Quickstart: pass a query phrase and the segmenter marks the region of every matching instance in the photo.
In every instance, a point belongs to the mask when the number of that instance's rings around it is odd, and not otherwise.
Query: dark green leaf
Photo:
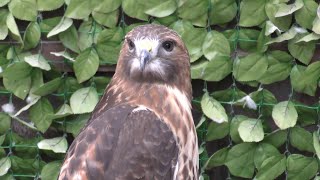
[[[52,122],[52,118],[51,118],[54,112],[53,108],[51,104],[48,99],[44,98],[41,98],[37,103],[30,108],[30,112],[29,116],[32,122],[34,122],[35,126],[43,133],[48,129]]]
[[[73,66],[78,82],[81,83],[89,79],[97,72],[99,65],[99,58],[97,53],[95,49],[91,48],[89,48],[79,54],[74,63]]]
[[[280,175],[286,170],[286,157],[283,155],[278,155],[276,156],[272,156],[264,160],[261,167],[256,175],[254,179],[259,180],[264,180],[275,179]]]
[[[239,25],[241,26],[248,27],[260,25],[262,23],[266,20],[267,16],[265,12],[265,9],[266,1],[262,0],[261,1],[251,0],[242,0],[240,6],[240,18]]]
[[[262,141],[264,142],[272,145],[278,148],[284,144],[286,142],[287,138],[287,134],[288,134],[287,130],[277,130],[265,136],[264,140]]]
[[[288,174],[287,176],[288,180],[294,180],[309,179],[315,176],[318,171],[318,164],[316,159],[314,158],[308,157],[298,154],[291,154],[287,159],[287,170]]]
[[[298,127],[293,127],[290,132],[289,137],[291,145],[296,148],[300,150],[301,151],[315,152],[315,150],[313,146],[312,139],[312,134],[306,130],[302,128]]]
[[[225,163],[228,153],[228,148],[224,147],[226,148],[222,148],[217,151],[207,160],[206,165],[205,164],[206,169],[211,169],[215,167],[223,165]]]
[[[22,20],[29,21],[36,21],[37,15],[38,14],[37,9],[37,5],[36,0],[11,0],[11,1],[8,6],[10,11],[13,15],[15,17]]]
[[[236,142],[234,143],[238,143],[242,142],[242,139],[240,137],[238,129],[241,122],[243,122],[243,121],[248,119],[248,117],[241,115],[236,115],[236,117],[235,115],[231,121],[230,126],[230,134],[232,141]]]
[[[298,34],[294,39],[289,40],[288,47],[289,51],[293,57],[294,57],[304,64],[308,65],[312,58],[316,47],[314,46],[316,46],[314,41],[306,42],[301,42],[297,43],[296,41],[298,41],[303,35]]]
[[[211,141],[224,138],[226,136],[229,134],[229,124],[228,122],[220,123],[220,124],[215,122],[211,122],[207,130],[206,140],[209,141]]]
[[[38,44],[40,40],[41,34],[41,32],[39,24],[36,22],[30,22],[30,23],[27,28],[23,38],[24,44],[24,49],[28,49],[35,48]]]
[[[62,79],[61,78],[57,78],[55,79],[50,81],[42,85],[38,88],[34,90],[33,94],[41,96],[44,96],[54,92],[59,88],[62,82]]]
[[[59,38],[61,42],[62,42],[64,46],[75,52],[79,53],[80,51],[80,50],[77,43],[78,41],[78,34],[77,30],[73,24],[68,28],[68,29],[63,32],[59,33]]]
[[[9,129],[11,126],[11,119],[7,114],[0,112],[0,125],[1,123],[0,130],[0,135],[5,134],[6,134],[6,133]]]
[[[63,164],[59,161],[53,161],[55,162],[51,162],[47,164],[42,168],[40,176],[42,180],[49,180],[58,179],[60,169],[62,165]]]
[[[254,163],[256,168],[260,171],[260,170],[263,166],[264,161],[269,158],[275,156],[277,156],[281,155],[277,148],[269,144],[265,143],[259,143],[256,149],[254,156]]]

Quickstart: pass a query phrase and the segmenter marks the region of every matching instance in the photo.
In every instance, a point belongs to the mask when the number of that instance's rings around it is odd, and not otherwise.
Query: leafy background
[[[0,85],[0,101],[3,112],[0,112],[0,179],[56,179],[67,148],[89,118],[91,112],[101,96],[112,75],[124,35],[134,27],[141,24],[154,23],[166,25],[178,32],[186,44],[191,58],[192,81],[194,93],[193,105],[200,146],[201,179],[237,179],[241,178],[256,179],[319,179],[320,145],[319,140],[320,126],[319,83],[320,73],[319,48],[320,30],[320,13],[319,2],[311,0],[169,0],[162,1],[147,0],[1,0],[0,5],[0,77],[2,81]]]

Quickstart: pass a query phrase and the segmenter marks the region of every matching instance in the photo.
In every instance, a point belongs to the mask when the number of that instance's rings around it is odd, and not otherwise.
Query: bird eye
[[[166,41],[162,43],[162,46],[166,51],[171,52],[173,50],[174,46],[174,42],[172,41]]]
[[[129,39],[128,40],[129,49],[132,50],[135,48],[135,44]]]

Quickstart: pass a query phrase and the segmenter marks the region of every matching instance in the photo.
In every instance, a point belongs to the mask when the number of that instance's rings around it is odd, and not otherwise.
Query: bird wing
[[[155,179],[173,179],[177,162],[178,154],[179,150],[175,136],[166,124],[151,111],[146,109],[136,111],[134,107],[127,105],[121,105],[108,110],[92,121],[78,136],[71,145],[64,163],[61,170],[59,179],[62,180],[66,179],[71,180],[71,179],[114,180]]]

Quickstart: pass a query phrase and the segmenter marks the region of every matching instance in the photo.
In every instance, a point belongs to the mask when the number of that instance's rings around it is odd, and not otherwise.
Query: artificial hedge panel
[[[99,72],[102,67],[116,65],[124,35],[138,24],[155,23],[166,25],[179,33],[187,46],[191,59],[191,72],[194,94],[193,106],[200,116],[197,126],[200,150],[201,178],[208,179],[222,167],[227,167],[226,174],[219,176],[228,178],[271,179],[279,178],[294,179],[319,179],[320,135],[320,115],[319,94],[320,62],[317,56],[318,44],[320,37],[320,11],[318,2],[311,0],[170,0],[163,1],[151,0],[1,0],[0,5],[0,80],[0,101],[3,105],[0,114],[0,179],[56,179],[65,153],[73,137],[77,135],[88,119],[111,77]],[[269,86],[284,86],[290,91],[283,99],[283,90],[271,91]],[[26,138],[20,127],[33,132],[33,136]],[[56,51],[53,43],[62,43],[62,51]],[[212,152],[213,142],[225,142]],[[51,44],[49,52],[44,53],[45,45]],[[301,100],[297,95],[310,100]],[[53,60],[57,58],[63,61]],[[20,102],[20,106],[14,102]]]

